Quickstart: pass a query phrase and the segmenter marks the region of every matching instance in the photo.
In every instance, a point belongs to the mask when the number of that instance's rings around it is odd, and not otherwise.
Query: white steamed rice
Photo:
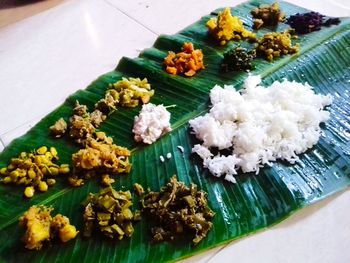
[[[333,98],[329,95],[318,95],[314,93],[313,88],[309,85],[286,80],[280,82],[276,81],[269,87],[260,86],[261,80],[260,76],[249,76],[244,82],[244,89],[240,94],[233,86],[227,85],[223,88],[217,85],[210,91],[210,98],[212,106],[208,114],[192,119],[189,123],[197,138],[202,141],[202,145],[195,145],[192,150],[202,158],[204,166],[215,176],[225,175],[225,179],[235,183],[233,176],[240,168],[244,172],[259,172],[259,168],[274,161],[281,159],[293,163],[298,160],[298,155],[315,145],[320,138],[320,130],[319,123],[329,120],[329,112],[322,109],[331,103]],[[227,149],[232,147],[232,155],[226,156],[213,156],[212,148]]]

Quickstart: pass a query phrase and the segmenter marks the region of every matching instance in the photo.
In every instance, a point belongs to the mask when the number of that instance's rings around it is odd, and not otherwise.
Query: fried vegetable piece
[[[222,63],[221,66],[221,71],[225,72],[234,71],[250,70],[253,68],[252,61],[256,56],[256,51],[254,50],[249,51],[246,49],[241,47],[237,47],[231,50],[230,50],[224,54],[224,58]]]
[[[154,90],[151,89],[151,86],[148,82],[147,78],[142,79],[138,78],[123,78],[123,79],[113,84],[110,84],[108,89],[106,92],[105,97],[96,103],[95,108],[101,111],[106,114],[116,111],[118,106],[129,107],[134,107],[138,106],[141,101],[144,104],[149,103],[150,99],[154,94]]]
[[[192,42],[185,42],[182,47],[181,52],[175,54],[172,50],[168,52],[168,56],[164,59],[164,63],[166,67],[166,71],[170,74],[177,75],[183,74],[188,77],[195,75],[197,71],[205,68],[203,62],[203,52],[199,49],[194,49]]]
[[[285,19],[285,15],[280,9],[279,4],[276,2],[270,5],[266,4],[264,4],[260,5],[259,8],[254,8],[251,12],[252,15],[254,19],[254,29],[258,29],[262,27],[263,26],[276,26],[279,22],[283,22]]]
[[[24,192],[25,197],[30,198],[34,196],[35,190],[42,192],[46,192],[49,186],[56,184],[54,178],[59,175],[69,173],[70,169],[68,164],[63,164],[59,165],[55,163],[59,158],[56,148],[43,146],[32,152],[23,152],[16,158],[12,158],[8,166],[0,169],[1,181],[6,184],[26,185]]]
[[[135,214],[131,211],[132,201],[131,193],[128,191],[117,191],[110,187],[103,189],[97,194],[92,194],[90,193],[84,203],[85,209],[83,217],[84,219],[84,230],[83,235],[86,237],[91,237],[93,232],[96,228],[105,235],[110,238],[116,238],[120,240],[126,237],[131,237],[134,231],[133,223],[140,218],[138,213],[135,212]]]
[[[106,174],[110,175],[124,173],[129,173],[131,169],[131,165],[129,161],[130,151],[126,148],[113,144],[113,140],[111,137],[107,137],[104,132],[95,132],[95,138],[89,138],[87,139],[85,148],[72,155],[73,171],[73,175],[69,179],[69,183],[73,186],[80,186],[84,184],[84,181],[97,174],[103,175]],[[102,178],[102,183],[106,182],[107,178]],[[110,178],[108,177],[109,183],[112,183]]]
[[[51,215],[52,208],[48,208],[43,206],[32,206],[29,210],[25,212],[23,216],[19,219],[20,225],[26,228],[26,232],[23,238],[23,240],[27,249],[34,249],[39,250],[43,247],[43,242],[50,240],[50,227],[52,218]]]
[[[327,18],[323,15],[317,12],[307,12],[309,13],[304,13],[302,14],[298,13],[289,17],[287,20],[287,24],[288,24],[299,34],[306,34],[311,32],[320,30],[322,26],[326,26],[337,25],[341,22],[339,18],[331,18],[325,19]]]
[[[58,235],[58,236],[62,242],[66,242],[70,240],[75,238],[79,231],[76,230],[75,226],[71,225],[68,218],[59,214],[52,218],[51,213],[53,210],[53,208],[40,205],[42,206],[33,206],[28,209],[19,220],[20,225],[26,228],[26,232],[23,238],[23,240],[27,249],[36,250],[40,250],[42,247],[44,242],[51,240]]]
[[[189,188],[183,183],[177,181],[176,176],[170,178],[170,182],[161,188],[160,192],[148,192],[141,201],[142,212],[147,214],[154,222],[154,227],[151,229],[154,241],[172,240],[186,233],[191,233],[193,238],[192,240],[194,245],[198,244],[201,240],[207,236],[208,232],[213,226],[212,222],[211,222],[215,214],[208,206],[206,194],[202,191],[198,191],[197,186],[192,183]]]
[[[109,174],[103,174],[102,177],[102,185],[105,186],[111,186],[115,181],[114,179],[110,178]]]
[[[230,8],[226,7],[223,11],[218,14],[217,18],[211,18],[206,24],[209,31],[209,34],[213,36],[221,45],[225,45],[228,41],[232,40],[236,40],[247,39],[255,41],[256,39],[256,35],[250,31],[244,28],[243,23],[237,16],[232,16],[231,13]]]
[[[67,125],[66,121],[62,118],[60,118],[55,124],[50,127],[50,132],[54,137],[59,138],[63,136],[66,133],[67,129]]]
[[[258,55],[264,57],[271,62],[275,58],[283,55],[297,53],[299,50],[300,46],[298,43],[292,47],[291,35],[291,30],[287,30],[281,33],[273,32],[265,34],[262,38],[258,40],[258,45],[256,49]]]
[[[75,238],[79,232],[80,231],[77,231],[75,226],[70,224],[69,218],[60,214],[58,214],[52,219],[51,224],[51,229],[54,234],[58,234],[58,236],[62,242],[67,242],[70,240]]]
[[[143,185],[141,185],[137,183],[135,183],[134,186],[134,190],[139,197],[140,197],[144,194],[144,190],[142,186]]]

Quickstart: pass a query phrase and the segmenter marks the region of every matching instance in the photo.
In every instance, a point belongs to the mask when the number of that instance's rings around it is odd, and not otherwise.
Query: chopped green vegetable
[[[253,68],[252,61],[256,56],[256,54],[255,50],[248,51],[247,49],[239,47],[237,47],[231,50],[230,50],[224,54],[224,58],[222,63],[221,66],[221,70],[224,72],[233,71],[250,70]]]
[[[173,176],[168,184],[161,188],[160,192],[154,192],[150,191],[145,195],[141,201],[142,211],[148,215],[153,221],[154,225],[151,229],[154,241],[172,240],[186,233],[191,233],[193,244],[198,244],[202,239],[206,237],[213,224],[211,221],[215,214],[208,206],[206,195],[203,191],[198,191],[196,185],[192,183],[190,187],[188,187],[183,183],[177,181],[176,176]]]
[[[123,78],[123,79],[113,84],[109,84],[109,89],[106,91],[105,98],[97,102],[95,108],[107,114],[113,111],[117,110],[117,106],[130,107],[135,107],[139,105],[140,100],[143,104],[148,103],[150,99],[154,94],[154,90],[150,89],[152,88],[145,77],[142,81],[140,78]]]
[[[140,219],[140,214],[137,210],[134,214],[130,209],[132,205],[131,193],[128,191],[117,191],[110,187],[103,189],[97,194],[90,194],[85,201],[84,224],[84,237],[91,237],[94,230],[96,228],[109,238],[116,238],[120,240],[126,237],[131,237],[134,231],[133,222]]]

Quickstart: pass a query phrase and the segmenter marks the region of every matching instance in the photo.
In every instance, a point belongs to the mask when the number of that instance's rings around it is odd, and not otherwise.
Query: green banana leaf
[[[0,262],[155,262],[172,261],[189,256],[249,234],[277,223],[296,211],[345,188],[350,184],[350,104],[350,19],[342,19],[338,26],[326,27],[320,31],[301,36],[297,41],[302,45],[299,54],[283,57],[271,62],[260,59],[255,60],[256,67],[251,73],[262,75],[264,84],[285,78],[311,84],[317,93],[334,95],[334,102],[329,108],[332,117],[322,128],[322,135],[317,145],[301,156],[300,162],[294,165],[278,161],[271,167],[265,167],[257,174],[238,174],[237,183],[233,184],[212,176],[203,168],[198,157],[191,155],[191,148],[196,140],[189,130],[188,120],[207,112],[209,103],[208,92],[216,84],[233,84],[239,88],[248,73],[219,73],[219,65],[226,50],[238,45],[250,47],[248,42],[231,42],[225,47],[220,47],[208,37],[205,24],[208,19],[215,16],[219,9],[173,36],[160,36],[152,48],[146,49],[135,59],[123,58],[116,69],[100,77],[83,90],[78,91],[67,99],[64,104],[43,119],[25,135],[13,141],[0,155],[0,167],[6,166],[11,158],[23,151],[29,151],[44,145],[57,147],[61,163],[71,163],[71,155],[78,150],[78,146],[64,139],[55,139],[49,136],[48,129],[59,117],[69,118],[76,99],[91,108],[103,96],[108,85],[124,77],[147,77],[156,93],[151,101],[156,104],[170,105],[175,104],[176,108],[170,108],[173,131],[152,145],[147,146],[134,143],[132,129],[134,116],[138,114],[140,107],[132,109],[122,108],[108,117],[100,129],[114,138],[114,143],[131,148],[133,169],[129,175],[118,175],[114,188],[132,189],[133,184],[137,182],[147,188],[158,190],[175,174],[188,185],[192,181],[208,194],[209,205],[215,211],[214,226],[206,238],[195,248],[188,237],[169,243],[152,244],[150,234],[151,219],[145,218],[135,225],[135,234],[130,238],[122,241],[110,240],[98,234],[89,239],[77,238],[67,243],[54,242],[40,251],[27,251],[20,239],[25,231],[18,226],[18,218],[32,205],[44,204],[54,206],[55,212],[67,215],[78,229],[82,229],[82,202],[89,192],[97,192],[100,188],[98,180],[93,179],[80,188],[70,188],[65,178],[60,178],[57,184],[47,192],[38,194],[29,200],[23,199],[23,189],[0,184]],[[179,51],[184,41],[190,41],[203,50],[206,68],[191,78],[170,75],[164,72],[162,62],[168,50]],[[252,1],[233,8],[232,13],[241,17],[247,27],[253,26],[249,11],[262,1]],[[288,16],[306,10],[281,1],[281,7]],[[282,24],[275,28],[261,29],[258,36],[270,31],[282,31],[289,26]],[[162,163],[158,156],[165,155],[172,152],[172,158]],[[138,199],[134,196],[134,209],[138,208]],[[176,146],[183,146],[186,151],[182,152]]]

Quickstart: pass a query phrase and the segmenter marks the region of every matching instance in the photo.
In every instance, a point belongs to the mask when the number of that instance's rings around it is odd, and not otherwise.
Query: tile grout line
[[[6,146],[1,137],[0,138],[0,142],[4,149]]]
[[[16,130],[22,127],[27,125],[29,126],[33,121],[37,120],[39,121],[50,113],[51,112],[48,112],[45,114],[46,113],[38,115],[28,121],[26,121],[26,122],[16,126],[17,127],[10,128],[6,130],[2,133],[1,132],[0,136],[3,136]]]
[[[104,0],[104,2],[120,12],[124,15],[129,18],[135,22],[139,25],[141,26],[152,33],[157,36],[159,36],[159,34],[158,33],[154,31],[150,28],[143,24],[139,21],[131,16],[127,13],[113,4],[108,1],[109,0]]]
[[[224,249],[228,246],[230,246],[228,245],[232,242],[227,243],[229,244],[224,245],[215,253],[211,256],[210,256],[208,260],[205,261],[205,263],[208,263],[216,256]]]

